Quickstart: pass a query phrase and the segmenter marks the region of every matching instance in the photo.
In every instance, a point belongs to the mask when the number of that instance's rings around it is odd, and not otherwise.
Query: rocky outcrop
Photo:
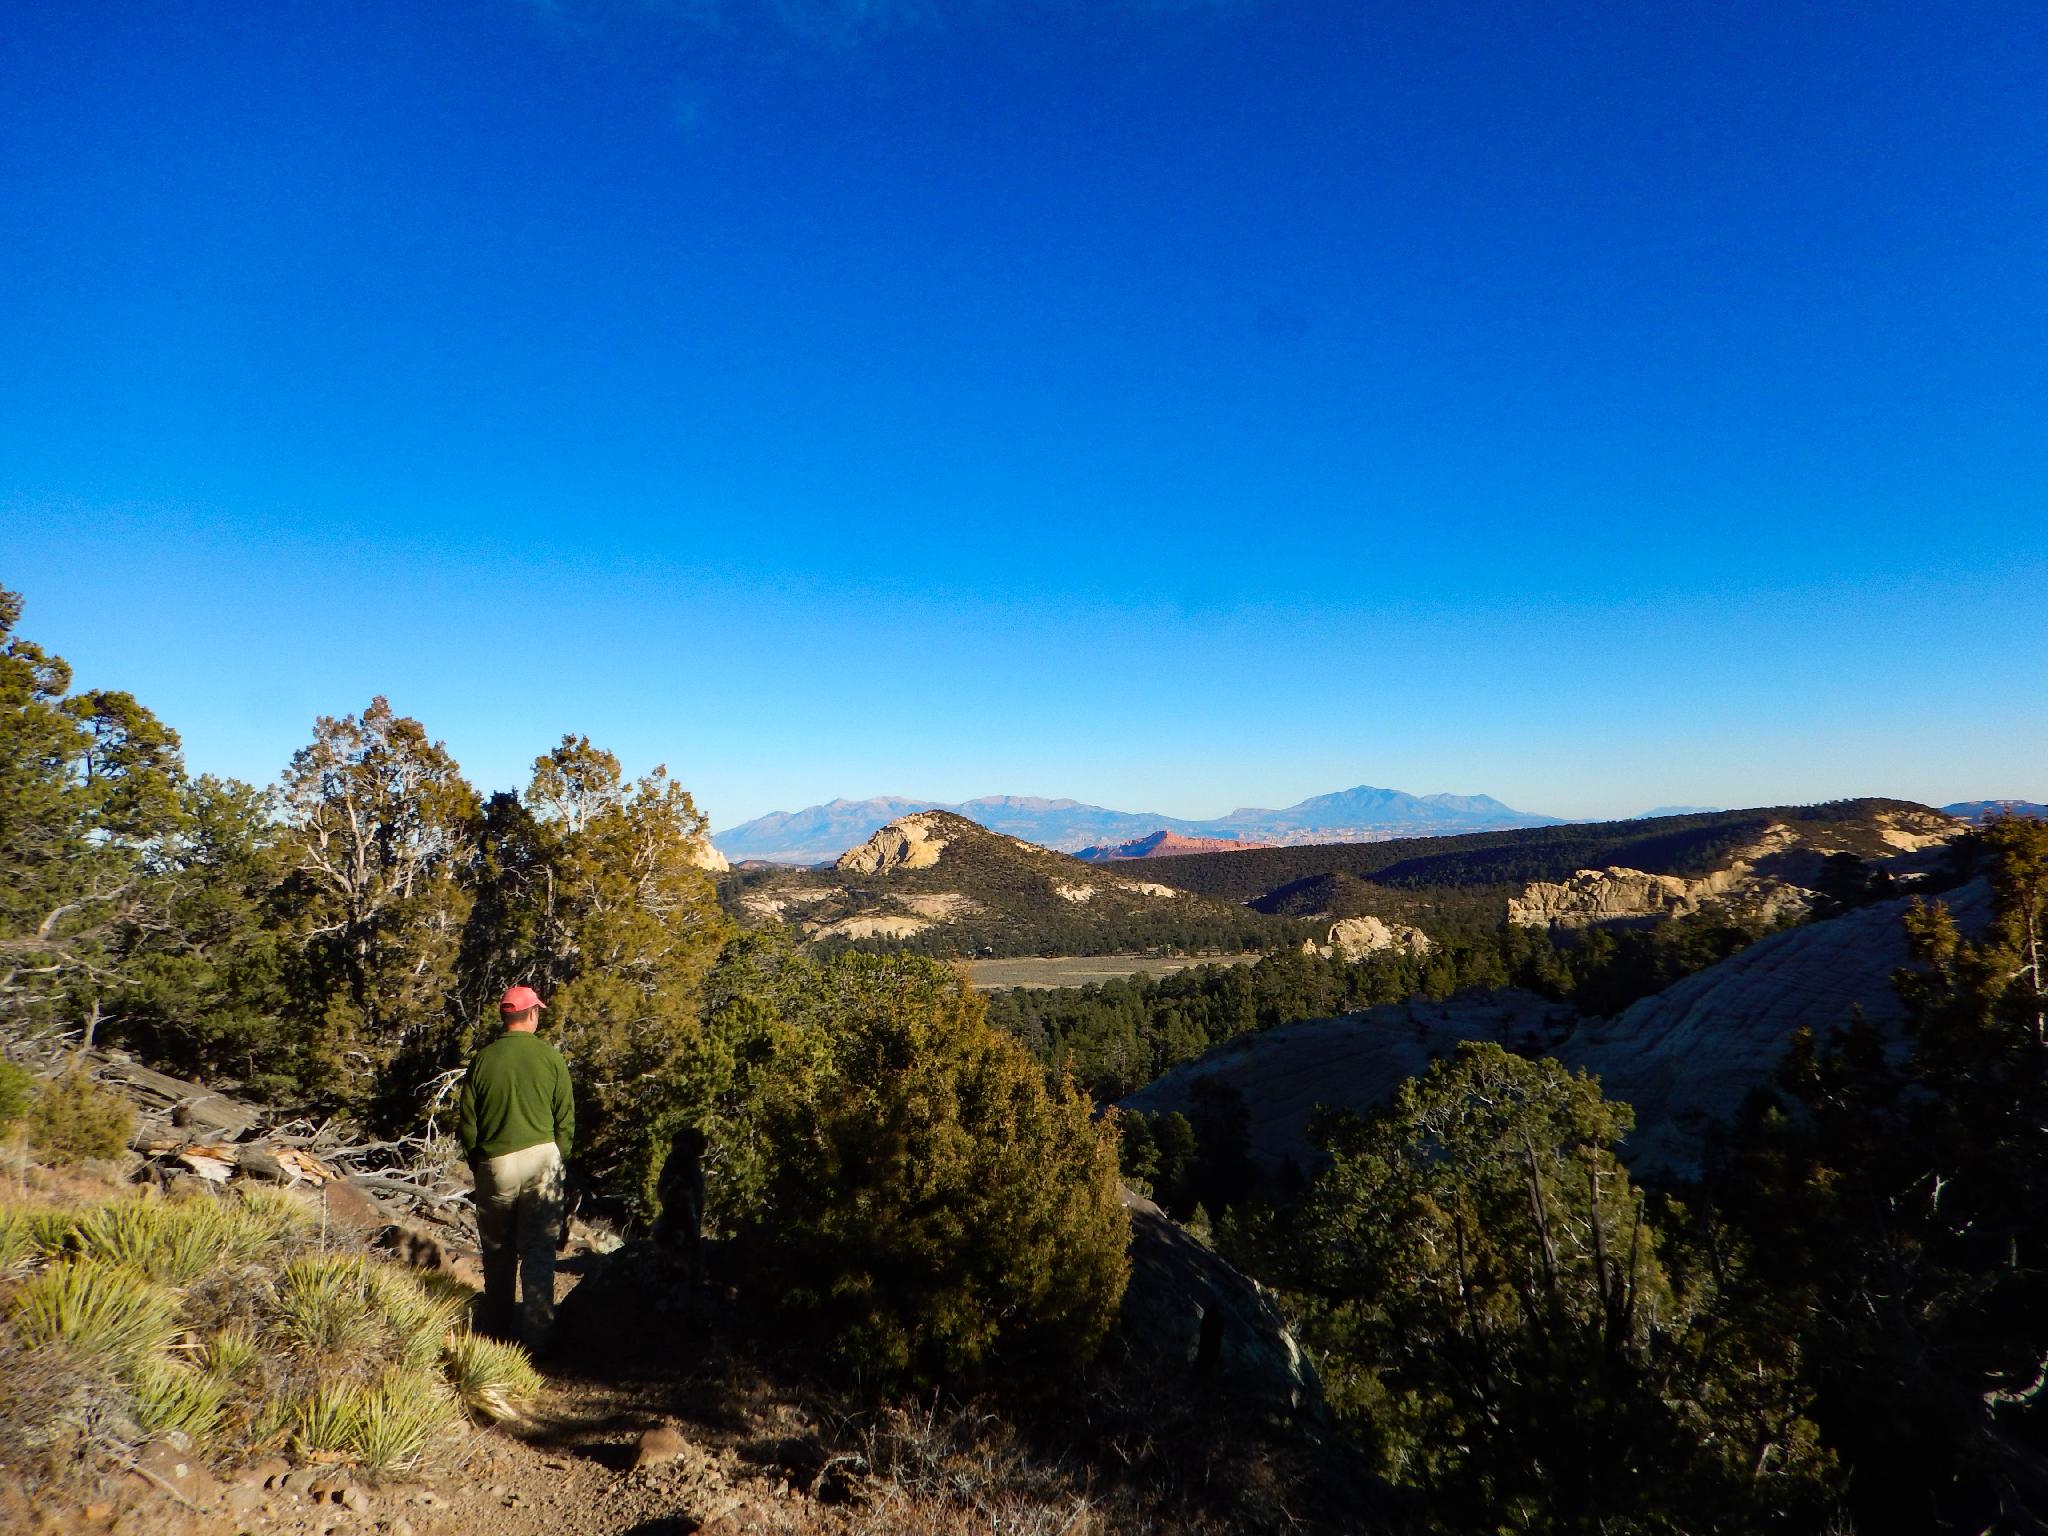
[[[1606,1094],[1635,1106],[1638,1127],[1625,1150],[1632,1167],[1696,1173],[1701,1134],[1710,1123],[1731,1118],[1753,1088],[1768,1086],[1793,1032],[1806,1028],[1820,1035],[1849,1025],[1858,1013],[1883,1033],[1895,1053],[1906,1050],[1905,1012],[1892,985],[1893,973],[1909,964],[1902,919],[1909,902],[1898,899],[1776,934],[1631,1006],[1611,1020],[1589,1020],[1554,1054],[1599,1076]],[[1990,894],[1982,881],[1941,896],[1966,934],[1980,933],[1990,920]]]
[[[1429,953],[1433,947],[1432,941],[1419,927],[1403,924],[1389,924],[1374,915],[1338,919],[1327,932],[1325,953],[1341,953],[1346,960],[1354,960],[1379,951],[1398,949],[1420,956]]]
[[[1366,1114],[1381,1105],[1401,1082],[1424,1071],[1434,1058],[1453,1052],[1461,1039],[1486,1039],[1517,1049],[1547,1050],[1581,1021],[1577,1011],[1521,991],[1461,996],[1442,1003],[1417,1000],[1328,1019],[1307,1021],[1240,1035],[1175,1068],[1122,1102],[1150,1114],[1193,1111],[1198,1081],[1210,1078],[1242,1094],[1248,1114],[1249,1151],[1255,1163],[1274,1173],[1291,1163],[1297,1170],[1312,1167],[1318,1156],[1309,1138],[1309,1119],[1320,1104]]]
[[[1603,869],[1580,869],[1566,882],[1534,882],[1508,904],[1509,921],[1520,925],[1576,928],[1599,924],[1647,923],[1694,914],[1709,902],[1722,902],[1740,908],[1744,914],[1770,921],[1797,914],[1810,908],[1813,891],[1789,878],[1794,872],[1812,880],[1821,855],[1801,847],[1798,832],[1783,823],[1773,823],[1754,843],[1738,852],[1727,867],[1696,878],[1616,866]]]
[[[1599,1076],[1605,1094],[1634,1106],[1638,1126],[1622,1151],[1637,1173],[1697,1174],[1704,1129],[1735,1114],[1751,1090],[1770,1085],[1792,1034],[1802,1028],[1823,1035],[1862,1016],[1884,1033],[1894,1051],[1906,1050],[1905,1013],[1892,988],[1892,974],[1909,963],[1902,920],[1909,902],[1897,899],[1775,934],[1629,1008],[1611,1020],[1587,1019],[1570,1007],[1514,991],[1464,995],[1440,1004],[1411,1002],[1239,1036],[1172,1071],[1123,1102],[1149,1113],[1194,1109],[1194,1084],[1210,1078],[1242,1095],[1249,1119],[1249,1153],[1267,1171],[1310,1167],[1317,1156],[1308,1138],[1309,1119],[1318,1104],[1367,1113],[1463,1040],[1491,1040],[1525,1053],[1548,1055]],[[1990,920],[1989,889],[1978,881],[1942,896],[1966,934],[1980,933]]]
[[[904,915],[869,914],[846,918],[816,927],[810,935],[815,938],[836,937],[850,940],[907,938],[933,926],[932,920],[924,917]]]
[[[1121,1192],[1130,1220],[1130,1277],[1120,1307],[1116,1338],[1155,1380],[1179,1377],[1196,1390],[1225,1394],[1233,1406],[1290,1415],[1313,1410],[1320,1404],[1320,1385],[1313,1367],[1260,1287],[1174,1224],[1154,1203],[1126,1189]]]
[[[1534,882],[1508,904],[1509,921],[1518,925],[1569,928],[1621,922],[1652,922],[1696,913],[1706,901],[1728,895],[1740,881],[1728,871],[1698,879],[1651,873],[1617,866],[1604,869],[1580,869],[1565,882]]]
[[[1052,888],[1055,894],[1062,900],[1076,904],[1085,904],[1093,900],[1098,891],[1093,885],[1077,884],[1054,881]]]
[[[1694,878],[1621,866],[1578,870],[1565,882],[1534,882],[1507,905],[1511,923],[1569,929],[1602,924],[1644,924],[1693,914],[1714,902],[1750,919],[1774,922],[1812,910],[1830,854],[1854,852],[1867,857],[1903,885],[1937,873],[1943,848],[1964,828],[1960,820],[1930,811],[1891,810],[1879,813],[1859,826],[1824,828],[1818,833],[1783,823],[1771,823],[1752,844],[1735,852],[1726,867]]]
[[[833,888],[784,886],[762,891],[748,892],[740,897],[739,904],[744,911],[758,917],[781,918],[787,913],[814,905],[835,894]]]
[[[690,845],[689,860],[694,866],[715,873],[729,872],[731,866],[725,855],[712,844],[708,837],[699,837],[692,840]]]
[[[863,844],[842,854],[835,865],[842,871],[867,874],[880,874],[899,869],[917,870],[936,866],[949,840],[941,831],[936,817],[930,813],[918,813],[900,818],[877,831]]]
[[[905,893],[894,896],[894,903],[918,916],[935,922],[950,921],[964,914],[979,910],[979,904],[962,893]]]

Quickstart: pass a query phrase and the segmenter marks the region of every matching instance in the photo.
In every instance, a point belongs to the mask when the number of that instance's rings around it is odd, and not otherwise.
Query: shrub
[[[176,1294],[131,1270],[83,1257],[52,1264],[22,1283],[9,1301],[9,1313],[22,1340],[29,1345],[62,1344],[78,1356],[113,1366],[130,1365],[162,1349],[175,1333]]]
[[[142,1358],[132,1374],[134,1416],[138,1427],[148,1434],[181,1433],[198,1442],[210,1436],[221,1418],[224,1383],[188,1365],[159,1356]]]
[[[27,1109],[32,1098],[35,1079],[28,1071],[11,1061],[0,1057],[0,1135],[4,1133]]]
[[[300,1453],[312,1457],[344,1456],[374,1473],[403,1469],[415,1463],[431,1435],[454,1418],[455,1404],[444,1381],[420,1371],[391,1370],[372,1385],[344,1381],[323,1383],[298,1409],[293,1439]]]
[[[124,1266],[172,1287],[190,1284],[220,1262],[226,1250],[231,1228],[220,1207],[208,1196],[172,1201],[145,1194],[99,1207],[80,1220],[71,1232],[71,1245],[89,1257]]]
[[[133,1130],[135,1117],[132,1107],[118,1095],[97,1086],[83,1071],[76,1071],[41,1083],[26,1116],[29,1139],[38,1152],[56,1164],[72,1163],[89,1158],[112,1157],[123,1151]]]
[[[752,1280],[796,1319],[808,1321],[844,1363],[876,1387],[978,1379],[1015,1390],[1049,1386],[1091,1356],[1111,1323],[1127,1276],[1127,1222],[1119,1200],[1115,1134],[1069,1084],[1050,1090],[1018,1044],[988,1028],[981,1000],[946,966],[909,957],[842,956],[818,966],[783,959],[771,1003],[755,996],[713,1018],[735,1072],[732,1091],[710,1119],[709,1167],[719,1171],[718,1202]]]
[[[483,1421],[496,1422],[518,1418],[542,1389],[543,1381],[520,1346],[464,1331],[449,1341],[444,1360],[445,1374],[466,1407]]]
[[[234,1200],[224,1208],[229,1256],[240,1262],[250,1261],[299,1235],[310,1225],[311,1215],[301,1202],[283,1191],[244,1184],[238,1186]]]
[[[446,1342],[469,1308],[472,1293],[424,1285],[411,1271],[388,1265],[371,1265],[372,1288],[375,1311],[385,1331],[390,1352],[405,1368],[419,1370],[431,1368],[441,1360]]]
[[[287,1263],[277,1285],[279,1323],[286,1339],[300,1350],[313,1355],[339,1356],[364,1352],[376,1343],[379,1330],[372,1277],[367,1260],[355,1255],[310,1254]]]
[[[412,1370],[429,1369],[440,1359],[444,1345],[469,1303],[469,1292],[426,1287],[409,1272],[356,1255],[320,1254],[297,1257],[286,1265],[278,1287],[278,1314],[285,1336],[307,1354],[334,1359],[354,1355],[393,1362]]]
[[[239,1383],[254,1375],[261,1365],[263,1349],[261,1340],[248,1326],[237,1323],[231,1323],[207,1335],[199,1349],[200,1368],[210,1377],[223,1384]]]

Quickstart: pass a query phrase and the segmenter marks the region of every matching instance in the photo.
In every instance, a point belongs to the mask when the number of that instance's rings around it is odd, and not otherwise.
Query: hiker
[[[475,1175],[474,1205],[485,1280],[483,1330],[499,1338],[520,1338],[536,1355],[546,1350],[553,1327],[555,1253],[563,1228],[566,1161],[573,1143],[574,1107],[568,1068],[556,1049],[536,1036],[542,1002],[530,986],[510,987],[499,1004],[505,1032],[476,1055],[464,1080],[458,1103],[457,1133]]]

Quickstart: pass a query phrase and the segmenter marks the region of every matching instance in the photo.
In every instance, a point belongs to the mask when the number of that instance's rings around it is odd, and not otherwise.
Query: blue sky
[[[351,712],[381,691],[447,741],[479,784],[506,786],[563,731],[586,732],[640,770],[665,760],[721,825],[839,795],[1045,793],[1197,817],[1358,784],[1479,793],[1563,816],[1890,793],[1925,799],[2048,794],[2043,601],[2048,531],[2048,11],[2037,4],[1333,4],[1244,1],[536,0],[76,4],[18,8],[0,35],[0,578],[28,596],[27,632],[73,659],[83,685],[130,687],[182,731],[195,766],[268,780],[323,713]]]

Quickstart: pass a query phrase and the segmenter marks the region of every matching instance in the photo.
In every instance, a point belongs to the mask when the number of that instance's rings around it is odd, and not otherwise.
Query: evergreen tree
[[[741,942],[713,979],[710,1024],[687,1070],[707,1137],[706,1168],[713,1223],[730,1236],[750,1288],[873,1387],[942,1383],[1032,1390],[1055,1387],[1092,1354],[1110,1325],[1125,1282],[1127,1227],[1117,1181],[1116,1132],[1069,1083],[1052,1084],[1013,1042],[987,1027],[980,999],[947,967],[925,959],[848,954],[815,964],[768,940]]]
[[[1822,1431],[1843,1460],[1858,1528],[1974,1531],[2048,1526],[2048,1083],[2041,960],[2043,913],[2048,910],[2048,825],[2010,819],[1979,833],[1972,849],[1992,887],[1994,920],[1982,940],[1967,941],[1944,906],[1916,904],[1905,921],[1916,966],[1896,978],[1911,1015],[1912,1054],[1902,1063],[1866,1025],[1824,1041],[1801,1039],[1780,1072],[1784,1095],[1752,1104],[1716,1184],[1723,1209],[1751,1238],[1763,1307],[1801,1348]]]
[[[1431,1527],[1459,1531],[1697,1530],[1743,1528],[1753,1519],[1812,1511],[1823,1495],[1809,1432],[1794,1415],[1762,1415],[1728,1386],[1757,1363],[1702,1324],[1703,1295],[1680,1293],[1666,1271],[1659,1232],[1613,1150],[1633,1120],[1626,1106],[1603,1101],[1593,1080],[1483,1044],[1469,1044],[1402,1088],[1386,1111],[1368,1121],[1329,1117],[1319,1127],[1333,1161],[1315,1180],[1284,1244],[1281,1262],[1311,1341],[1323,1349],[1330,1398],[1396,1482],[1428,1490]]]
[[[514,958],[503,974],[538,986],[551,1003],[547,1018],[570,1060],[579,1098],[579,1163],[598,1184],[629,1203],[637,1199],[650,1142],[674,1105],[678,1073],[700,1026],[704,983],[729,929],[700,856],[706,823],[689,794],[662,769],[627,783],[616,758],[581,737],[567,737],[537,763],[527,798],[528,822],[501,808],[495,828],[503,834],[489,847],[498,879],[517,888],[508,896],[502,887],[491,898],[514,923],[532,958],[522,975]]]
[[[177,735],[127,693],[98,690],[71,696],[69,665],[16,632],[24,606],[19,595],[0,588],[0,1020],[18,1028],[49,1028],[82,1021],[89,1033],[99,1025],[110,997],[123,983],[122,950],[134,929],[159,925],[153,864],[181,821],[182,764]]]
[[[465,1029],[458,1000],[456,962],[472,896],[463,878],[478,800],[442,743],[431,741],[420,722],[396,714],[380,696],[359,716],[317,719],[313,740],[294,755],[279,788],[288,873],[280,898],[295,941],[294,983],[300,1009],[319,1022],[313,1045],[317,1081],[346,1105],[376,1112],[385,1123],[404,1123],[420,1112],[423,1087],[456,1057]]]

